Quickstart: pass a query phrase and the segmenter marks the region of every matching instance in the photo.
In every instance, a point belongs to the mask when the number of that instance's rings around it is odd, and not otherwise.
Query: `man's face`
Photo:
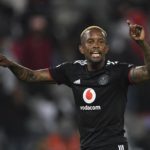
[[[100,61],[104,60],[105,56],[108,51],[108,47],[106,41],[106,39],[102,33],[101,30],[94,28],[93,29],[87,30],[84,34],[81,41],[80,50],[81,53],[84,54],[85,57],[88,61],[93,62],[102,62]]]

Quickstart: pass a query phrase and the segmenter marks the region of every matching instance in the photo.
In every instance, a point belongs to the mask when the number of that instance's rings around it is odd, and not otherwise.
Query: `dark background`
[[[99,25],[108,33],[108,43],[110,47],[110,51],[107,57],[112,60],[117,60],[137,65],[144,65],[144,60],[142,51],[135,42],[130,39],[128,32],[128,27],[126,21],[128,18],[133,23],[141,24],[145,29],[146,35],[146,40],[150,41],[150,0],[0,0],[0,52],[15,61],[23,65],[32,69],[41,69],[47,67],[52,67],[64,61],[67,61],[84,58],[78,51],[79,37],[82,30],[89,25]],[[17,80],[8,69],[0,68],[0,150],[79,150],[79,144],[78,135],[76,131],[76,119],[72,94],[71,90],[66,86],[30,84],[23,83]],[[134,85],[129,87],[128,96],[128,103],[125,117],[127,134],[129,141],[129,150],[150,150],[150,144],[150,82],[146,82],[136,86]]]

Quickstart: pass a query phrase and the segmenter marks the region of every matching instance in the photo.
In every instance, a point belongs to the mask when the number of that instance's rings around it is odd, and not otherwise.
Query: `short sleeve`
[[[121,76],[124,78],[127,83],[127,84],[131,84],[132,83],[129,76],[129,73],[132,67],[133,69],[134,65],[132,64],[124,63],[120,63],[121,72]]]
[[[68,63],[63,63],[55,67],[51,68],[49,68],[49,71],[54,80],[58,83],[56,84],[63,84],[70,85],[69,80],[67,73],[67,72],[69,65]]]

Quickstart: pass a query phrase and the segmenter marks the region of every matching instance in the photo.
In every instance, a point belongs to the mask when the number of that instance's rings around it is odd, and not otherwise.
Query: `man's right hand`
[[[11,66],[11,64],[12,62],[4,56],[5,55],[0,54],[0,66],[7,67]]]

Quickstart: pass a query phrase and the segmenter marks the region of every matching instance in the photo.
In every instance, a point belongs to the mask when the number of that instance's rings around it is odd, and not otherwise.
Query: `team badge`
[[[94,90],[95,89],[89,88],[85,89],[85,91],[83,93],[83,100],[88,104],[90,104],[94,102],[96,98],[96,94]]]
[[[107,85],[108,84],[110,79],[109,76],[110,75],[104,74],[99,77],[99,81],[98,81],[100,85]]]

